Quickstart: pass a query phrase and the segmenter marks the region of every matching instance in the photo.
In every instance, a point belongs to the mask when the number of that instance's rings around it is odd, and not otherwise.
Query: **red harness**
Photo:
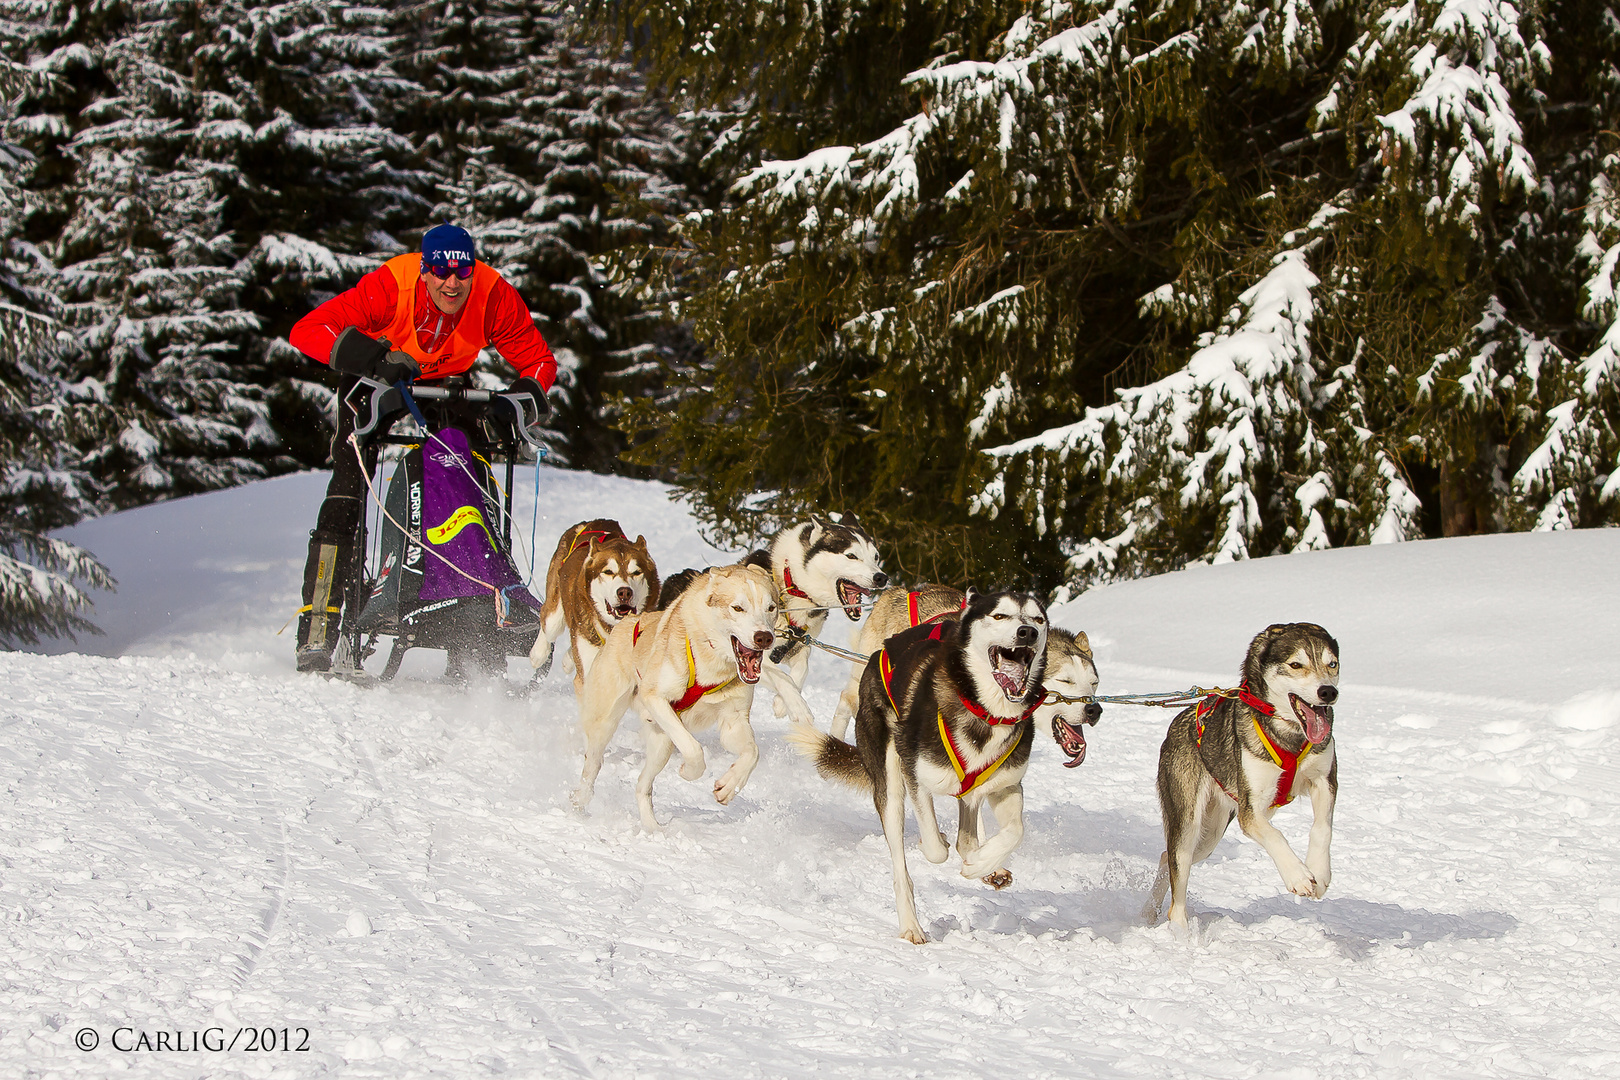
[[[925,620],[921,619],[919,607],[919,592],[911,591],[908,595],[908,614],[910,626],[915,627],[925,622],[932,622],[943,618],[953,613],[948,609],[939,612]],[[957,611],[965,610],[966,602],[965,597]]]
[[[965,759],[956,744],[950,727],[939,712],[937,721],[940,739],[959,781],[959,789],[953,796],[960,799],[988,779],[1010,756],[1021,740],[1015,737],[1001,757],[976,770],[966,769]],[[959,700],[974,715],[992,725],[1015,725],[1026,720],[1040,703],[1031,707],[1021,716],[1015,719],[993,718],[977,704],[959,696]],[[886,649],[879,650],[878,663],[886,694],[895,713],[899,712],[892,693],[893,668]],[[935,626],[929,637],[936,640],[941,637],[942,626]]]
[[[587,531],[581,526],[564,558],[569,557],[584,544],[588,544],[594,540],[607,540],[612,534],[603,530],[593,530]]]
[[[1022,714],[1014,718],[1005,718],[995,717],[977,703],[959,695],[959,699],[964,707],[972,714],[978,718],[993,726],[1018,724],[1030,718],[1034,712],[1044,701],[1044,696],[1026,708]]]
[[[688,669],[688,682],[684,693],[680,698],[669,703],[674,713],[681,714],[690,709],[705,695],[730,685],[735,679],[728,679],[716,684],[708,685],[699,684],[696,679],[696,668],[689,638],[686,643]],[[642,631],[641,623],[639,619],[632,625],[632,647],[638,644]]]
[[[1293,788],[1299,764],[1315,747],[1307,741],[1298,752],[1286,751],[1275,742],[1257,717],[1251,716],[1257,734],[1272,760],[1281,770],[1272,804],[1273,809],[1294,801]],[[1212,694],[1197,703],[1194,712],[1196,745],[1200,748],[1206,728],[1205,719],[1219,703],[1227,698],[1220,694]],[[1244,685],[1238,692],[1238,699],[1255,712],[1269,717],[1275,715],[1276,708],[1253,693]],[[1220,784],[1225,793],[1236,802],[1238,798]]]
[[[784,588],[785,594],[807,600],[814,604],[814,600],[794,583],[790,570],[785,564],[783,568]],[[790,626],[802,629],[808,624],[795,619],[793,613],[790,611],[786,612]]]

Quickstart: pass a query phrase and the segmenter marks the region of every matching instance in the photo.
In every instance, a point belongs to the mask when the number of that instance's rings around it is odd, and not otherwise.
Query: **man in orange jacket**
[[[360,375],[388,382],[443,379],[468,372],[485,346],[493,346],[518,375],[510,390],[530,392],[540,404],[556,378],[556,362],[519,294],[494,269],[477,260],[473,240],[467,232],[446,222],[425,233],[420,252],[395,257],[301,319],[288,336],[301,352],[341,373],[338,430],[332,444],[333,474],[310,541],[299,622],[297,662],[300,671],[329,670],[343,603],[353,587],[353,546],[362,514],[366,469],[348,443],[355,417],[340,402]]]

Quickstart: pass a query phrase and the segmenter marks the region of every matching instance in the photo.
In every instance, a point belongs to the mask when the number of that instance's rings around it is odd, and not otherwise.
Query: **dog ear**
[[[1084,631],[1075,631],[1074,638],[1077,649],[1083,654],[1088,657],[1093,657],[1093,652],[1088,637]]]
[[[974,586],[970,585],[966,587],[963,600],[964,608],[972,603],[974,599],[978,594],[978,589]]]
[[[1287,624],[1272,624],[1255,636],[1248,648],[1241,673],[1243,682],[1253,688],[1260,682],[1264,673],[1266,652],[1273,639],[1288,629]]]
[[[706,604],[711,607],[724,607],[726,602],[724,597],[720,595],[717,588],[718,576],[716,572],[710,571],[704,575],[704,594]]]
[[[644,535],[639,535],[634,542],[633,546],[646,551],[646,544]]]

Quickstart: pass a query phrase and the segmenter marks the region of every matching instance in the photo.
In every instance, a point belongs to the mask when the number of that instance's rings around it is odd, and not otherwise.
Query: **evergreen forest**
[[[554,464],[667,479],[691,499],[713,540],[741,548],[814,510],[857,513],[900,580],[1019,585],[1052,594],[1198,563],[1425,537],[1620,525],[1620,11],[1604,0],[488,0],[0,0],[0,644],[89,629],[85,590],[111,584],[96,558],[50,535],[83,517],[326,465],[336,381],[286,342],[292,323],[445,219],[463,225],[522,296],[560,364],[548,435]],[[511,372],[490,352],[478,377],[503,386]]]

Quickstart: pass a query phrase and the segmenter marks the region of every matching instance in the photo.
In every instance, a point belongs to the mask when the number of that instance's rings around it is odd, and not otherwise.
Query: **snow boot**
[[[299,616],[296,664],[299,672],[327,672],[331,667],[332,655],[340,627],[342,591],[333,587],[336,579],[349,558],[347,545],[335,544],[312,534],[304,593],[306,603]]]

